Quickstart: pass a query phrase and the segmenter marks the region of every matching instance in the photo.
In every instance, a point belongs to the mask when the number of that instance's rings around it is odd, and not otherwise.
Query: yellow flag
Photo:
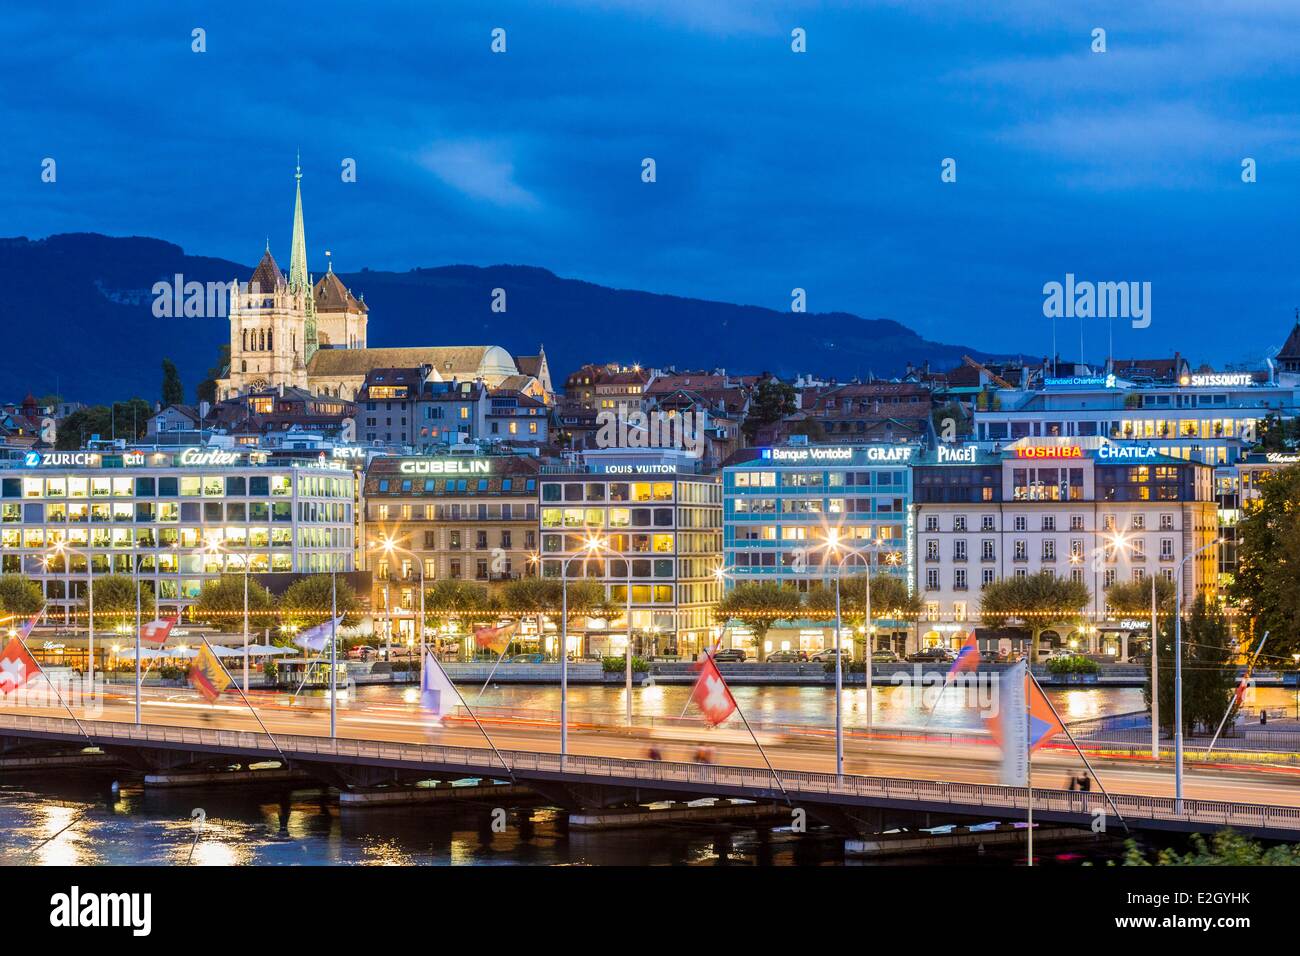
[[[188,674],[189,683],[198,690],[209,703],[215,702],[230,684],[231,679],[207,644],[205,642]]]
[[[497,655],[501,655],[508,646],[517,628],[517,622],[501,627],[489,627],[476,629],[474,633],[476,645],[481,648],[490,649]]]

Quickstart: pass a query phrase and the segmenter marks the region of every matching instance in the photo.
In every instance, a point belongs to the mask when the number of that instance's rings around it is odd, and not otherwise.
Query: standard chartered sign
[[[485,459],[421,459],[401,461],[399,471],[403,474],[426,475],[451,475],[488,474],[491,470],[491,462]]]

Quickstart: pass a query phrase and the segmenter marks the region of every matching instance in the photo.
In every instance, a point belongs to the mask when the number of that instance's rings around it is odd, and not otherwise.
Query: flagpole
[[[1151,574],[1151,679],[1152,683],[1151,702],[1152,743],[1151,756],[1154,761],[1159,761],[1160,733],[1159,715],[1158,630],[1156,581],[1156,574]]]
[[[1027,866],[1033,868],[1033,833],[1034,829],[1033,814],[1033,792],[1032,761],[1033,749],[1032,742],[1026,739],[1026,770],[1027,792]],[[1026,696],[1025,707],[1026,711],[1025,718],[1027,732],[1030,725],[1030,710],[1031,704],[1028,693]],[[1028,662],[1026,662],[1026,674],[1032,679],[1032,674]]]
[[[476,698],[476,703],[480,700],[487,687],[495,673],[495,671],[499,665],[504,659],[509,647],[508,643],[499,656],[497,661],[495,661]]]
[[[141,615],[141,597],[140,592],[138,547],[133,552],[133,566],[136,606],[135,648],[135,703],[134,708],[135,723],[138,727],[141,723],[141,696],[142,692],[141,651],[140,631],[142,626]]]
[[[235,687],[241,698],[283,760],[285,769],[289,767],[289,759],[262,720],[256,709],[250,702],[221,659],[216,655],[208,641],[206,635],[200,634],[201,639],[214,659],[222,669],[229,681],[231,686]]]
[[[1117,817],[1124,826],[1126,832],[1130,832],[1130,828],[1102,782],[1100,777],[1090,763],[1086,755],[1079,746],[1065,722],[1061,718],[1052,702],[1036,679],[1030,671],[1030,675],[1056,719],[1079,755],[1088,771],[1096,782]]]
[[[517,782],[512,769],[507,763],[490,736],[466,701],[459,689],[450,679],[439,663],[425,650],[425,657],[422,661],[422,668],[427,666],[430,661],[438,668],[447,682],[455,692],[465,710],[469,714],[508,774],[512,783]],[[422,672],[421,679],[421,691],[425,688],[425,683]]]
[[[54,692],[60,704],[68,713],[83,735],[93,745],[94,741],[72,709],[64,700],[58,689],[57,684],[46,675],[43,668],[27,646],[24,638],[20,634],[17,638],[24,651],[36,666],[39,673],[45,678],[48,685]],[[37,619],[44,614],[46,608],[43,607]],[[91,689],[93,693],[93,676],[91,682]]]
[[[330,738],[336,738],[337,684],[337,601],[336,586],[337,572],[332,565],[331,576],[331,644],[330,667]]]
[[[736,710],[749,733],[774,779],[786,800],[790,805],[790,798],[777,772],[768,757],[764,749],[749,724],[738,702],[728,687],[729,693]]]
[[[1224,726],[1235,705],[1239,703],[1236,692],[1234,692],[1234,699],[1229,704],[1206,751],[1207,756],[1211,753]],[[1242,683],[1249,679],[1255,665],[1258,661],[1264,645],[1269,635],[1270,631],[1265,631],[1257,648],[1242,677]]]

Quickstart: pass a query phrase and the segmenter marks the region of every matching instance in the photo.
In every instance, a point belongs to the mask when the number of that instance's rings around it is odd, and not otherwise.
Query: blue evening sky
[[[166,3],[39,5],[0,19],[0,126],[0,234],[38,237],[67,230],[157,236],[197,253],[254,263],[266,239],[287,268],[295,150],[301,148],[310,264],[319,273],[330,248],[337,270],[519,262],[603,284],[787,308],[792,287],[807,289],[809,309],[896,319],[928,337],[998,351],[1048,351],[1052,332],[1042,313],[1042,283],[1065,278],[1151,281],[1153,324],[1142,332],[1115,323],[1118,354],[1184,353],[1213,363],[1257,359],[1287,335],[1300,294],[1297,200],[1300,195],[1300,4],[1292,0],[1172,0],[1102,3],[1038,0],[794,3],[689,0],[420,3]],[[1104,354],[1105,324],[1095,319],[1085,330],[1090,359]],[[1078,321],[1060,327],[1063,354],[1078,353]],[[39,181],[44,157],[57,160],[57,184]],[[656,159],[658,182],[640,182],[642,158]],[[1241,182],[1242,158],[1257,160],[1258,183]],[[206,29],[207,53],[191,53],[191,29]],[[491,30],[506,29],[507,53],[490,52]],[[941,161],[957,160],[957,183],[940,182]],[[806,29],[808,53],[791,52],[793,28]],[[1095,27],[1106,29],[1107,53],[1090,52]],[[357,161],[357,183],[340,181],[345,157]]]

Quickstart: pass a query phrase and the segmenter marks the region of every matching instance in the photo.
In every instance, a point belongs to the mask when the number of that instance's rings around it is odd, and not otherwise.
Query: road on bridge
[[[992,743],[942,736],[905,735],[882,727],[876,736],[855,732],[845,742],[845,773],[913,779],[986,784],[997,784],[999,755]],[[664,760],[691,761],[701,744],[713,749],[715,763],[763,769],[763,758],[744,728],[693,726],[653,727],[620,725],[612,714],[609,724],[570,724],[570,754],[645,760],[651,747],[658,748]],[[339,737],[481,748],[489,745],[472,719],[462,715],[440,720],[412,705],[354,701],[338,708]],[[1226,756],[1223,763],[1187,766],[1184,795],[1188,798],[1300,807],[1300,766],[1235,764]],[[142,717],[146,724],[261,732],[263,728],[237,696],[211,706],[184,689],[161,693],[152,688],[143,698]],[[776,770],[834,773],[834,736],[821,728],[804,727],[801,732],[759,732],[760,741]],[[1088,754],[1105,787],[1113,793],[1153,796],[1173,796],[1173,771],[1168,761],[1155,765],[1148,757],[1106,755]],[[300,698],[292,705],[286,695],[252,692],[249,697],[270,734],[329,736],[328,712],[320,698]],[[559,752],[558,722],[552,714],[540,713],[534,716],[482,717],[485,731],[499,750]],[[1066,789],[1068,776],[1082,770],[1082,763],[1072,749],[1060,746],[1038,751],[1033,762],[1035,787]],[[110,692],[98,714],[74,707],[77,717],[133,723],[134,697]],[[66,718],[67,710],[58,706],[22,707],[13,700],[4,712]]]

